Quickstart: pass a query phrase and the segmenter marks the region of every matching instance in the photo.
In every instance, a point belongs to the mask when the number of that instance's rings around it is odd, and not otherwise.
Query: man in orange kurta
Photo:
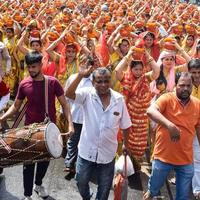
[[[164,184],[167,177],[170,171],[174,170],[176,174],[176,200],[188,200],[189,198],[190,185],[191,183],[194,171],[193,166],[193,140],[196,132],[199,142],[200,140],[200,102],[197,98],[190,96],[192,91],[192,81],[190,73],[182,73],[178,80],[176,88],[176,92],[168,93],[163,95],[148,109],[147,113],[151,119],[158,123],[158,127],[156,133],[156,137],[154,150],[153,154],[154,158],[153,162],[152,171],[148,185],[148,190],[144,197],[145,200],[148,200],[159,194],[159,191]]]

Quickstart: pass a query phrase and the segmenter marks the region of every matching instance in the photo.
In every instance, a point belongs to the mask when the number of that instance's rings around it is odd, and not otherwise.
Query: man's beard
[[[35,78],[41,73],[39,72],[33,75],[30,74],[30,76],[33,78]]]
[[[186,101],[190,99],[190,93],[188,91],[188,95],[181,95],[183,94],[177,95],[180,100],[182,101]]]

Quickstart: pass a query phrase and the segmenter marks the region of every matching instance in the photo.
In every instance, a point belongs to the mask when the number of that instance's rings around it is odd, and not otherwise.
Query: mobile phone
[[[89,55],[87,59],[88,61],[87,62],[88,66],[92,65],[93,66],[94,65],[94,61],[92,57],[90,56]]]

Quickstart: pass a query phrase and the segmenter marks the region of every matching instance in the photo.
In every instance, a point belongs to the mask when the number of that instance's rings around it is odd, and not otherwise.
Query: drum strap
[[[17,128],[25,114],[27,107],[27,101],[26,101],[23,107],[18,116],[14,122],[12,126],[12,130],[14,128]]]
[[[50,121],[49,117],[48,104],[48,92],[49,94],[48,89],[48,76],[44,75],[45,83],[44,91],[45,93],[45,118],[44,122],[46,123]]]

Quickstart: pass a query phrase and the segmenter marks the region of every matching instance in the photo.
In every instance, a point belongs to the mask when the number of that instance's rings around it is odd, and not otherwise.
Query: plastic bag
[[[115,167],[115,171],[116,175],[118,173],[122,173],[123,175],[124,171],[124,167],[125,161],[124,155],[121,155],[117,161],[116,160]],[[127,154],[127,176],[130,176],[135,173],[133,165],[131,160],[129,156]]]

